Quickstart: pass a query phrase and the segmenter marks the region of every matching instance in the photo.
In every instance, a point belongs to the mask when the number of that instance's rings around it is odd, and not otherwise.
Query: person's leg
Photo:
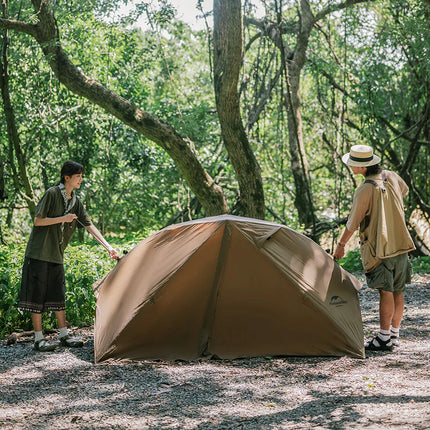
[[[402,292],[396,293],[397,292],[393,293],[394,299],[394,311],[391,325],[396,328],[399,328],[403,317],[404,307],[404,295]]]
[[[20,308],[31,312],[32,323],[34,331],[34,349],[43,352],[55,350],[56,344],[50,342],[44,337],[42,325],[42,313],[44,309],[44,300],[47,282],[46,279],[46,263],[38,260],[33,260],[26,257],[24,264],[20,292]]]
[[[34,332],[41,332],[42,330],[42,314],[40,313],[31,313],[32,321]]]
[[[42,314],[38,313],[31,313],[32,321],[34,332],[34,338],[35,344],[40,342],[40,341],[44,339],[44,337],[42,327]]]
[[[34,349],[40,351],[44,352],[49,351],[53,351],[56,347],[56,345],[50,342],[44,338],[42,327],[42,313],[33,313],[31,314],[34,333]]]
[[[394,346],[399,346],[400,342],[400,326],[402,321],[404,309],[404,292],[406,285],[411,282],[412,272],[412,267],[407,254],[401,254],[393,259],[395,263],[393,271],[394,277],[393,281],[394,291],[394,299],[395,307],[390,330],[391,340]]]
[[[55,314],[57,319],[58,327],[59,329],[64,328],[67,326],[66,319],[65,310],[61,310],[59,311],[55,311]]]
[[[67,325],[65,310],[55,311],[56,316],[58,324],[60,335],[60,341],[63,346],[72,347],[79,347],[83,346],[83,342],[81,340],[71,337],[68,332]]]
[[[403,292],[394,292],[394,305],[395,307],[391,325],[390,332],[390,337],[392,342],[394,346],[399,346],[400,342],[399,337],[400,339],[400,326],[402,321],[404,309],[404,297]]]
[[[394,294],[388,291],[379,290],[380,298],[379,305],[380,327],[381,330],[388,331],[390,330],[391,325],[395,311],[395,307]]]
[[[378,334],[372,339],[365,344],[365,350],[381,351],[392,350],[393,346],[391,341],[390,328],[394,313],[394,297],[392,292],[381,290],[379,290],[380,299],[379,304],[380,329]]]
[[[61,310],[59,311],[55,311],[56,316],[59,330],[59,333],[60,339],[68,337],[69,335],[67,327],[67,323],[66,319],[65,310]]]

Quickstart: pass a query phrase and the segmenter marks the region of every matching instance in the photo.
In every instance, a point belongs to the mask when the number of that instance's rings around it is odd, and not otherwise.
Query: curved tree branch
[[[36,35],[36,27],[34,25],[23,22],[22,21],[6,19],[4,18],[0,18],[0,28],[8,30],[12,30],[20,32],[25,33],[33,37],[37,36]]]
[[[358,4],[374,2],[377,0],[346,0],[335,4],[331,4],[317,13],[315,16],[315,22],[319,21],[326,17],[328,15],[336,11],[339,11]]]
[[[58,79],[62,83],[71,91],[95,103],[135,130],[142,135],[156,143],[170,155],[179,171],[201,203],[207,216],[215,215],[228,212],[228,210],[224,193],[202,166],[189,145],[189,141],[180,136],[171,126],[139,108],[129,101],[105,87],[99,82],[87,76],[77,67],[70,60],[62,48],[60,41],[58,28],[50,4],[50,0],[31,0],[39,21],[33,26],[27,25],[16,25],[15,29],[31,35],[37,40],[51,68]],[[3,25],[11,25],[12,21],[9,21]]]

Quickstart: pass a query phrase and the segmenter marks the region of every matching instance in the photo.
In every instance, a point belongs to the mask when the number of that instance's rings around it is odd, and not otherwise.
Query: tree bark
[[[293,175],[295,187],[295,199],[294,203],[298,213],[300,223],[304,224],[305,228],[309,228],[315,224],[315,217],[308,163],[304,147],[303,134],[303,128],[300,104],[300,71],[294,62],[291,62],[286,68],[288,82],[287,89],[289,93],[284,95],[287,112],[289,145],[291,161],[291,168]]]
[[[4,201],[7,197],[5,180],[4,173],[4,163],[3,158],[1,152],[1,147],[0,149],[0,201]]]
[[[31,0],[38,20],[35,25],[12,20],[0,19],[0,28],[9,28],[29,34],[37,40],[51,68],[59,81],[65,85],[70,91],[87,99],[103,108],[121,121],[157,144],[169,154],[179,171],[203,206],[206,216],[216,215],[228,212],[226,200],[223,192],[200,163],[190,146],[189,141],[181,137],[170,125],[166,124],[105,87],[100,83],[86,75],[71,62],[61,46],[58,28],[50,4],[50,0]]]
[[[223,140],[238,180],[240,195],[237,210],[238,214],[255,218],[264,219],[265,213],[264,194],[260,168],[250,145],[242,122],[240,110],[238,87],[239,76],[242,63],[243,35],[243,26],[240,0],[214,0],[214,82],[216,102]]]
[[[17,128],[12,104],[10,96],[9,85],[8,51],[8,31],[6,30],[2,36],[2,54],[0,60],[0,84],[4,111],[6,119],[7,129],[9,144],[14,150],[18,166],[20,177],[23,184],[25,193],[24,196],[27,202],[29,211],[32,218],[35,216],[36,207],[33,190],[28,175],[23,152],[21,142]],[[7,6],[5,2],[2,2],[2,8],[3,16],[7,18]]]

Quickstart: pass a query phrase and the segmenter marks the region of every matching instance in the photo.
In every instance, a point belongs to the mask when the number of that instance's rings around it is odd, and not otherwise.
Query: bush
[[[351,251],[343,258],[339,260],[339,264],[347,271],[352,273],[363,272],[363,268],[362,266],[360,252],[359,248]],[[410,262],[411,261],[413,269],[413,273],[420,274],[430,274],[430,256],[423,256],[421,257],[411,258]]]
[[[14,245],[4,246],[0,245],[0,293],[1,297],[0,306],[0,338],[10,332],[13,327],[21,327],[24,329],[29,329],[32,327],[31,322],[31,317],[29,313],[24,313],[17,308],[17,296],[21,279],[21,275],[25,245],[15,244]]]
[[[105,249],[90,238],[87,243],[80,244],[74,240],[68,247],[65,252],[66,302],[66,318],[70,325],[77,326],[89,325],[93,323],[95,312],[95,299],[92,288],[92,284],[101,278],[111,270],[116,263],[110,259]],[[0,338],[17,329],[32,330],[31,314],[18,309],[18,296],[26,243],[6,246],[0,244],[0,292],[2,299],[0,303]],[[130,242],[123,244],[123,237],[119,238],[112,237],[108,239],[113,246],[117,246],[118,253],[123,246],[128,250],[144,238],[139,234],[130,234],[127,238]],[[46,312],[43,318],[43,329],[57,328],[55,312]],[[121,245],[115,245],[115,241],[120,241]]]
[[[346,270],[351,273],[354,273],[363,272],[363,268],[361,260],[360,252],[359,248],[356,249],[351,251],[346,254],[343,258],[339,260],[339,264]]]
[[[420,257],[412,258],[411,261],[414,273],[429,274],[430,272],[430,256],[422,256],[424,257]]]

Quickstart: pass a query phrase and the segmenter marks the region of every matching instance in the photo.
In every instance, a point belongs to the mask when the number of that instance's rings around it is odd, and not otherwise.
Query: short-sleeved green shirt
[[[25,256],[31,258],[49,262],[62,264],[64,251],[68,244],[78,224],[76,220],[70,223],[55,224],[47,226],[33,226],[27,246]],[[57,185],[48,189],[36,207],[35,217],[39,215],[44,218],[53,218],[63,216],[65,212],[65,204],[61,191]],[[91,221],[81,201],[77,197],[73,208],[68,212],[76,214],[80,223],[85,226],[91,225]]]

